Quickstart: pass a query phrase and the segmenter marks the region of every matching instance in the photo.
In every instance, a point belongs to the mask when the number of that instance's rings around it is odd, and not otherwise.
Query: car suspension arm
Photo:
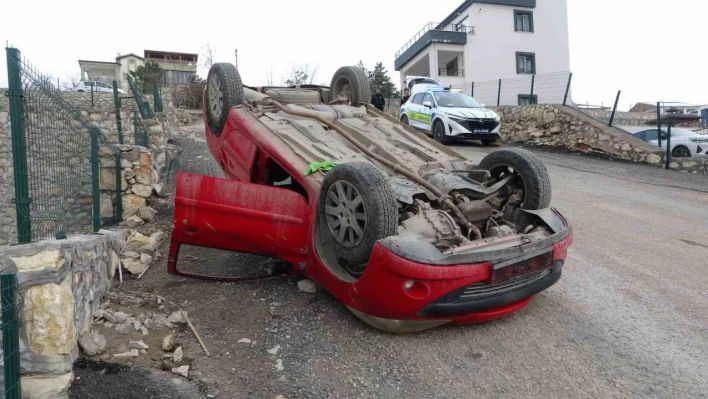
[[[302,110],[302,111],[287,107],[276,101],[271,98],[266,100],[268,104],[276,107],[287,114],[314,119],[340,134],[344,138],[361,151],[368,156],[392,169],[396,173],[400,174],[423,187],[432,193],[443,208],[450,210],[461,225],[466,227],[471,237],[476,240],[481,238],[481,232],[475,225],[468,221],[460,210],[456,205],[450,195],[446,195],[436,187],[421,177],[397,163],[388,160],[375,153],[360,143],[352,136],[340,127],[318,115]]]

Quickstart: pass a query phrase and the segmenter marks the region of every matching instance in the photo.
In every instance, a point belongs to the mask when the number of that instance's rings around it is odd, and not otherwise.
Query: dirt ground
[[[443,327],[415,334],[395,335],[379,332],[360,322],[327,293],[307,294],[297,290],[298,276],[246,284],[215,283],[170,276],[166,271],[167,241],[162,245],[160,257],[142,279],[127,278],[122,289],[161,295],[185,308],[212,355],[207,357],[186,327],[180,327],[178,340],[192,364],[189,381],[168,373],[99,363],[78,363],[72,398],[199,397],[242,398],[468,398],[472,397],[537,398],[592,397],[708,397],[708,299],[705,263],[708,252],[708,181],[704,176],[692,176],[648,167],[535,150],[548,166],[554,190],[554,203],[574,224],[576,239],[560,282],[535,298],[524,311],[497,321],[461,327]],[[180,267],[223,275],[241,275],[283,266],[276,260],[202,248],[182,247]],[[210,174],[219,174],[200,136],[202,127],[182,128],[176,143],[184,149],[175,168]],[[169,234],[171,223],[171,197],[158,206],[157,226]],[[455,149],[476,162],[490,149],[467,145]],[[143,396],[120,389],[133,383],[140,387]],[[153,363],[142,363],[143,367],[155,368]]]

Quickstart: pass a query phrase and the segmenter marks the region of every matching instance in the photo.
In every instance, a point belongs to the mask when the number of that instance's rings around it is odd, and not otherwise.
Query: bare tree
[[[73,90],[79,83],[81,80],[80,72],[79,74],[78,72],[74,74],[67,74],[63,80],[61,80],[61,89],[69,91]]]
[[[297,65],[293,65],[290,71],[286,76],[281,78],[284,85],[289,86],[307,84],[312,84],[316,79],[319,68],[319,64],[312,65],[308,63]]]
[[[266,85],[269,86],[274,86],[273,69],[273,67],[269,67],[265,72],[266,76]]]
[[[203,58],[203,63],[204,67],[209,68],[214,64],[216,56],[216,48],[211,45],[208,41],[202,48],[203,52],[202,56]]]

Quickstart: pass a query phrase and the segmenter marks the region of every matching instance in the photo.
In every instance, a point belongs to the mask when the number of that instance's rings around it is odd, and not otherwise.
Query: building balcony
[[[429,45],[435,43],[457,44],[462,45],[466,44],[468,35],[474,34],[474,27],[458,24],[442,25],[432,22],[427,24],[407,43],[395,54],[395,70],[400,71],[406,63],[425,49]]]
[[[457,69],[439,68],[438,72],[438,76],[441,77],[465,77],[465,70],[463,69]]]

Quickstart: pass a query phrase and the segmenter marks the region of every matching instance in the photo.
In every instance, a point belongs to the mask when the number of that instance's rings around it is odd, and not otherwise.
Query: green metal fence
[[[138,111],[134,111],[133,119],[134,125],[134,144],[148,148],[149,147],[148,138],[147,132],[144,127],[141,120],[138,115]]]
[[[50,80],[32,67],[21,57],[18,49],[6,48],[7,55],[10,113],[16,209],[18,234],[18,243],[27,243],[44,239],[63,238],[69,235],[97,232],[103,222],[120,220],[122,210],[120,153],[97,128],[82,118],[80,110],[74,107],[63,97],[63,93],[51,84]],[[107,190],[115,190],[110,197],[112,213],[101,220],[101,185]]]
[[[136,82],[131,75],[127,75],[128,81],[132,93],[135,100],[142,119],[151,119],[155,117],[150,107],[149,102],[145,101],[143,96],[138,87]]]
[[[20,300],[17,289],[16,274],[0,274],[0,295],[1,317],[0,327],[2,330],[2,342],[4,398],[9,399],[21,399],[20,370],[19,324],[18,319]]]
[[[157,83],[153,83],[153,100],[155,112],[163,112],[164,109],[161,94],[161,88]]]

